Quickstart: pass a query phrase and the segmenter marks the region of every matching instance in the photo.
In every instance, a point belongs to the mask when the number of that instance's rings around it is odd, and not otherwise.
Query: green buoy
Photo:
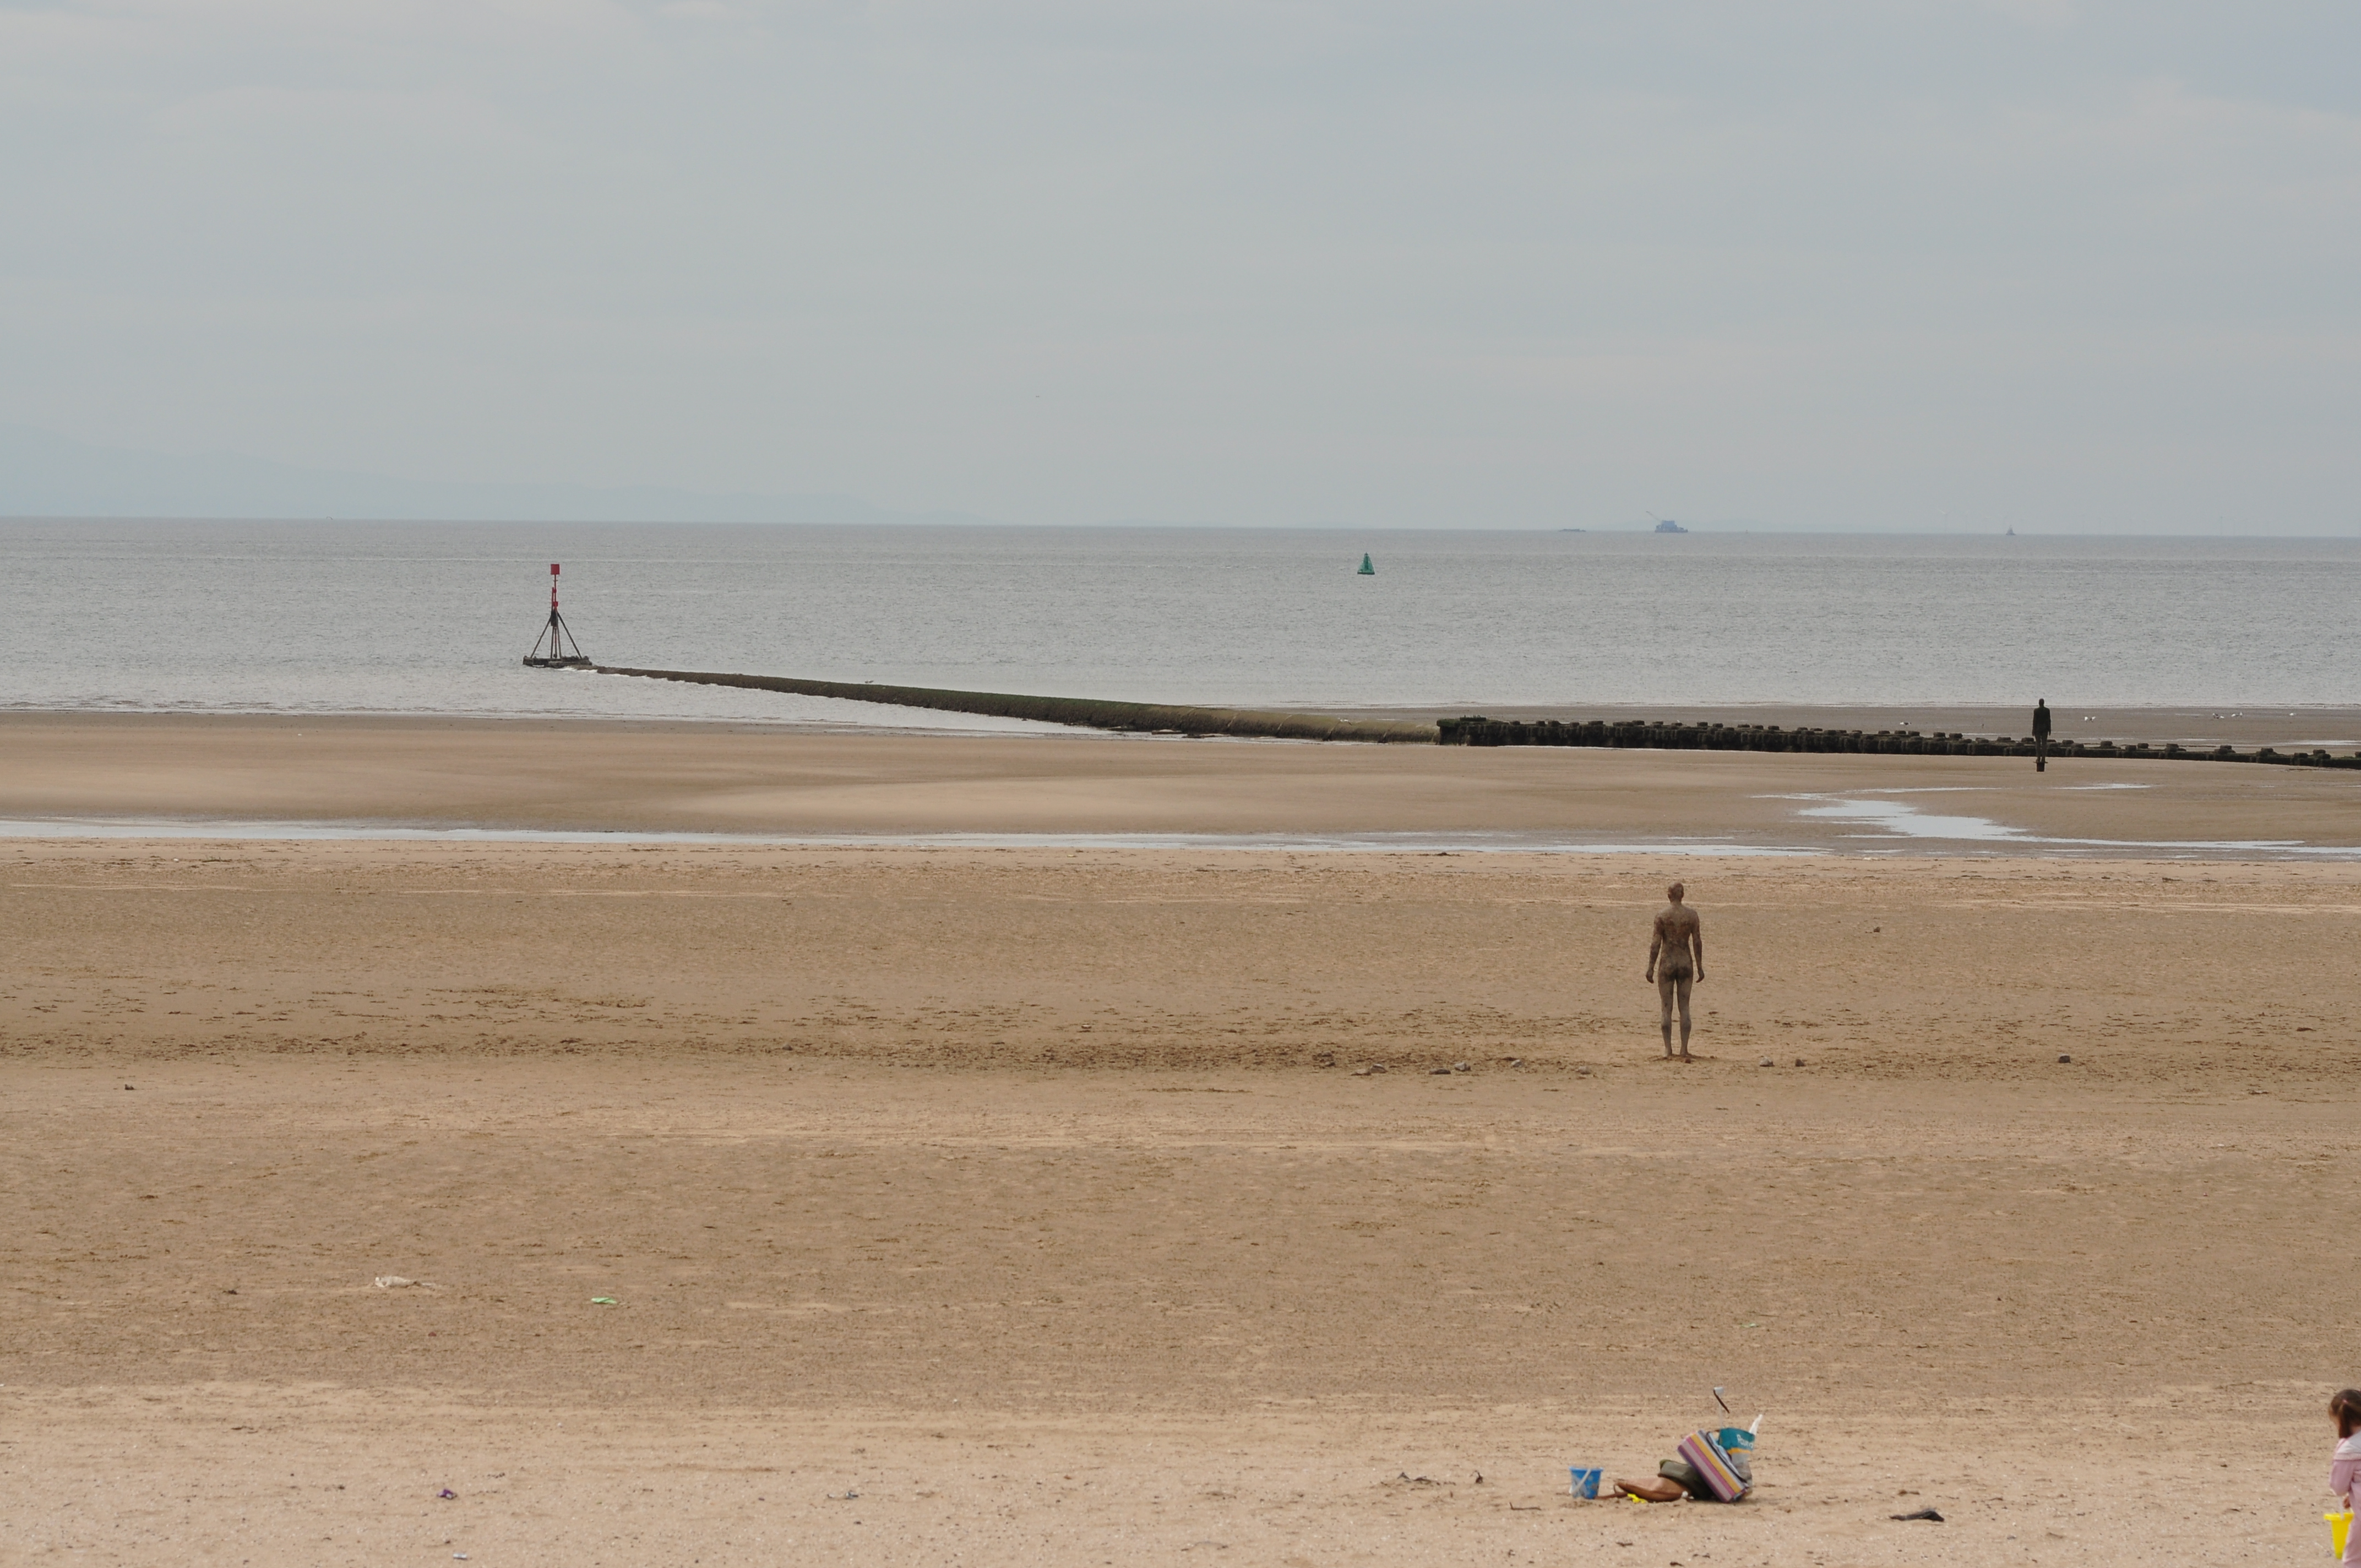
[[[1356,575],[1375,575],[1375,569],[1370,555],[1366,552]]]

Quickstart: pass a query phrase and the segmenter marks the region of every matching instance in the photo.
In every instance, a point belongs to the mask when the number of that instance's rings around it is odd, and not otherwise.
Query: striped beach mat
[[[1682,1441],[1677,1449],[1678,1456],[1694,1468],[1718,1500],[1727,1503],[1738,1500],[1750,1489],[1750,1482],[1741,1478],[1732,1465],[1729,1455],[1711,1432],[1698,1431]]]

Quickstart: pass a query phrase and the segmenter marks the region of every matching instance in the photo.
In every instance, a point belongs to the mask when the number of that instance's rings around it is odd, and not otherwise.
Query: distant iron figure
[[[581,652],[572,638],[559,610],[558,590],[559,563],[550,565],[551,584],[549,619],[532,651],[522,661],[525,666],[537,668],[592,668],[592,663]]]
[[[1370,554],[1365,553],[1362,562],[1356,575],[1370,576],[1376,574]]]

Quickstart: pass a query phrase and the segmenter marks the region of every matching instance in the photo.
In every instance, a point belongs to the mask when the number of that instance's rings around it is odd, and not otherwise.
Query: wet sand
[[[2022,760],[1381,746],[1098,736],[988,738],[820,734],[696,724],[16,715],[0,716],[0,818],[225,819],[753,835],[1427,835],[1560,844],[1672,841],[1859,852],[1938,850],[2171,854],[2179,845],[2268,842],[2361,850],[2361,773],[2204,762],[2074,760],[2037,774]],[[1948,839],[1915,837],[1850,813],[1842,801],[1874,797],[1919,816],[1970,817],[1995,826]]]
[[[2361,866],[1846,856],[1679,860],[1708,924],[1696,1065],[1659,1061],[1643,942],[1665,867],[1649,855],[223,841],[0,842],[0,1182],[20,1216],[0,1245],[0,1560],[148,1563],[1101,1562],[2266,1563],[2322,1554],[2329,1391],[2359,1379],[2336,1217],[2352,1210]],[[1868,758],[1745,758],[1707,781],[1643,754],[1571,753],[1602,770],[1478,754],[1362,775],[1329,748],[1078,740],[1025,764],[981,741],[806,750],[684,727],[370,727],[306,757],[291,724],[199,726],[142,753],[137,721],[14,722],[0,768],[9,812],[85,790],[121,809],[344,818],[491,806],[513,822],[863,824],[929,832],[1028,820],[1027,780],[1110,824],[1553,824],[1579,810],[1647,833]],[[1765,1422],[1759,1496],[1737,1508],[1570,1502],[1565,1465],[1644,1471],[1714,1409],[1712,1385]],[[2159,836],[2326,829],[2350,810],[2320,774],[2114,762],[2227,793],[2142,805]]]

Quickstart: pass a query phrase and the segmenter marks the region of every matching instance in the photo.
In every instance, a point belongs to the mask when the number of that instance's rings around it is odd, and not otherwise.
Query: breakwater
[[[1627,721],[1494,720],[1480,715],[1440,720],[1437,740],[1444,745],[1576,747],[2034,758],[2037,747],[2033,739],[1973,736],[1956,733],[1819,729],[1700,722],[1692,724]],[[2323,749],[2284,752],[2267,747],[2241,752],[2233,747],[2189,748],[2177,743],[2117,745],[2111,741],[2053,740],[2048,754],[2053,758],[2117,758],[2275,763],[2284,765],[2361,768],[2361,753],[2334,757]]]
[[[1872,731],[1770,725],[1609,720],[1497,720],[1479,715],[1425,721],[1345,718],[1319,715],[964,691],[736,674],[596,666],[601,674],[744,688],[1038,721],[1127,732],[1492,747],[1507,746],[2034,758],[2032,739],[1903,730]],[[2243,751],[2227,745],[2197,749],[2174,742],[2125,744],[2052,739],[2050,757],[2224,762],[2361,769],[2361,752],[2337,757],[2323,750],[2281,751],[2267,746]]]
[[[1399,720],[1348,719],[1275,711],[1214,708],[899,686],[745,674],[598,666],[598,673],[698,684],[765,690],[936,710],[1036,720],[1118,731],[1392,743],[1434,743],[1439,733],[1434,724]]]

